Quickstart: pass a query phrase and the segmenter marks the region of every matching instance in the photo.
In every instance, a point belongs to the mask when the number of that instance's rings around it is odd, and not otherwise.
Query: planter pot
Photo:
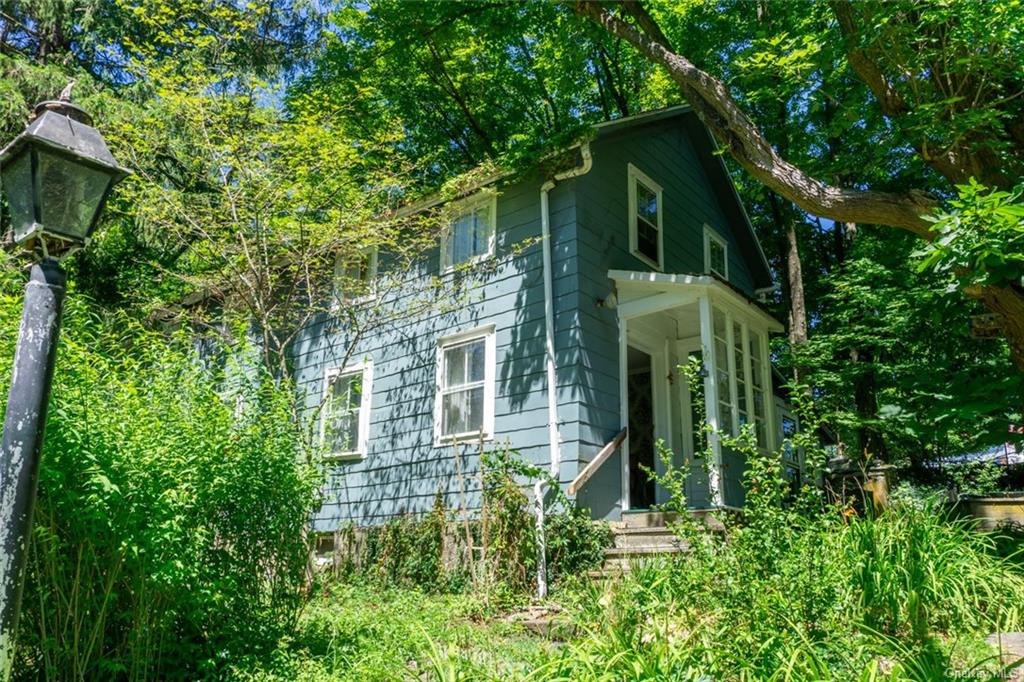
[[[964,495],[959,496],[958,505],[962,513],[975,517],[979,520],[979,530],[993,530],[999,528],[1006,528],[1018,531],[1024,530],[1024,492],[1014,492],[986,495],[988,496]]]

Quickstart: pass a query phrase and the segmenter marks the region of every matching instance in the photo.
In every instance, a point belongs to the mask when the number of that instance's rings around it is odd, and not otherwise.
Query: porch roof
[[[626,318],[644,315],[692,303],[705,296],[709,296],[714,303],[742,310],[746,315],[759,321],[771,332],[783,332],[785,327],[758,304],[730,285],[711,275],[679,274],[621,270],[609,270],[608,277],[615,282],[620,316]]]

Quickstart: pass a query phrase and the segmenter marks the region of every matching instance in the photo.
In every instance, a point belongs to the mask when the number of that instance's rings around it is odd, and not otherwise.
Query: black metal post
[[[26,286],[23,313],[15,355],[0,453],[0,595],[0,681],[9,680],[14,655],[15,636],[22,595],[26,560],[36,494],[39,465],[65,291],[65,274],[56,261],[48,260],[32,266],[29,280]]]

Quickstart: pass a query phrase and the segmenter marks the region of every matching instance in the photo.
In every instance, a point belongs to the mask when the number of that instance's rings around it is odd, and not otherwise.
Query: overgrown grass
[[[253,670],[235,672],[238,679],[266,681],[387,681],[407,679],[442,679],[450,669],[467,679],[522,679],[551,655],[553,644],[528,634],[520,625],[506,622],[480,596],[427,593],[413,588],[381,587],[379,583],[340,583],[325,589],[311,602],[301,618],[294,638],[281,648],[273,660]]]
[[[983,639],[994,631],[1023,629],[1024,574],[1017,563],[1000,556],[991,537],[975,533],[965,522],[947,518],[936,505],[916,506],[902,503],[876,518],[820,514],[776,531],[771,537],[778,549],[767,550],[755,524],[731,528],[726,539],[691,525],[683,531],[694,551],[671,560],[638,563],[622,579],[609,583],[577,583],[554,594],[570,624],[568,641],[553,643],[505,620],[502,608],[509,604],[482,594],[439,594],[372,583],[342,583],[326,588],[311,602],[294,637],[270,663],[236,676],[245,680],[517,680],[540,681],[703,680],[850,680],[925,681],[965,679],[995,680],[1006,674]]]

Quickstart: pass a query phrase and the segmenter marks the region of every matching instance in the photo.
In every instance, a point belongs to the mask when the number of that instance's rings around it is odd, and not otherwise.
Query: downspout
[[[540,188],[545,326],[545,352],[550,460],[549,478],[538,479],[534,485],[534,495],[536,510],[536,531],[538,554],[537,596],[544,599],[547,595],[546,541],[544,531],[544,492],[551,482],[558,484],[560,467],[560,440],[557,401],[557,386],[554,327],[553,269],[549,201],[549,191],[555,187],[555,181],[582,176],[592,169],[592,158],[588,141],[580,145],[582,161],[580,166],[558,174],[543,184]]]

